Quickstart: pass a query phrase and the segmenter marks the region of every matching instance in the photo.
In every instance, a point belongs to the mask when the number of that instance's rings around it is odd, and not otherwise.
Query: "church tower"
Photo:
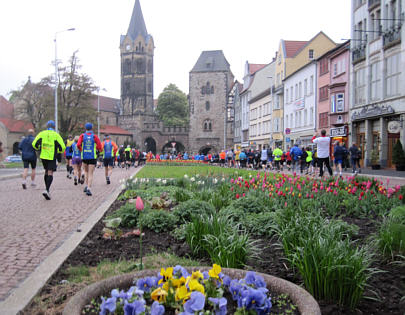
[[[142,129],[142,122],[148,119],[144,116],[153,116],[153,67],[154,45],[152,36],[148,34],[144,20],[139,0],[135,0],[135,4],[133,10],[128,30],[126,35],[121,35],[120,44],[121,66],[121,103],[120,126],[134,133],[136,139],[135,133]]]

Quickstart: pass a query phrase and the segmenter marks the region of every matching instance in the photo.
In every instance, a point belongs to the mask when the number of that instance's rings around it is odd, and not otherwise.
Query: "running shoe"
[[[74,185],[77,185],[78,183],[76,176],[74,179]]]
[[[110,178],[108,176],[106,179],[107,184],[110,184]]]
[[[22,183],[22,187],[24,190],[27,189],[26,183]]]
[[[31,185],[31,187],[36,187],[37,186],[36,183],[32,182]]]
[[[46,200],[51,200],[51,198],[50,194],[46,189],[42,194]]]
[[[83,191],[85,193],[87,193],[88,189],[86,185]]]
[[[85,179],[84,175],[85,174],[81,175],[81,178],[80,183],[83,184],[84,184]]]
[[[90,190],[91,189],[87,189],[86,193],[88,197],[89,196],[92,196],[92,194]]]

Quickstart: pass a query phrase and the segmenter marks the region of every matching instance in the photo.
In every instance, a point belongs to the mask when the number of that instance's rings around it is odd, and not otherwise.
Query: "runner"
[[[277,145],[276,149],[274,149],[273,153],[275,165],[275,167],[279,173],[280,169],[283,171],[283,164],[281,163],[283,152]]]
[[[85,179],[85,186],[84,191],[88,196],[92,196],[91,189],[93,179],[93,175],[97,159],[97,150],[100,151],[102,150],[102,145],[97,135],[94,134],[92,130],[93,126],[92,124],[88,122],[85,125],[86,132],[81,135],[78,140],[77,145],[79,149],[82,153],[82,161],[84,165]]]
[[[55,124],[53,120],[47,121],[47,130],[41,131],[36,137],[32,143],[33,148],[40,151],[40,158],[42,161],[45,172],[44,179],[46,190],[42,194],[47,201],[51,199],[50,191],[50,187],[52,183],[53,179],[53,172],[56,171],[57,165],[56,161],[58,154],[61,154],[65,149],[64,141],[58,133],[54,130]]]
[[[125,162],[126,170],[128,170],[130,168],[131,164],[132,153],[130,145],[127,145],[127,148],[125,148]]]
[[[77,148],[77,143],[79,139],[79,136],[75,136],[73,144],[71,146],[72,159],[72,163],[74,170],[74,185],[77,185],[79,181],[82,185],[84,182],[84,178],[82,177],[81,170],[82,164],[81,153],[78,147]]]
[[[22,158],[24,165],[24,170],[22,176],[23,180],[22,181],[22,185],[23,189],[27,188],[26,180],[28,173],[29,167],[31,164],[31,186],[34,187],[36,186],[35,182],[36,168],[37,158],[36,153],[32,145],[34,138],[34,130],[29,128],[28,132],[28,136],[23,139],[20,143],[18,148],[22,153]]]
[[[125,160],[125,150],[123,145],[121,145],[119,149],[119,158],[120,156],[119,162],[119,166],[122,168],[124,168]]]
[[[103,157],[103,161],[105,170],[106,183],[110,185],[110,178],[112,173],[114,162],[114,160],[118,150],[118,148],[115,142],[110,139],[112,138],[108,135],[105,135],[105,139],[102,144]]]
[[[71,135],[69,135],[67,141],[66,139],[66,143],[65,156],[66,160],[67,178],[71,179],[72,177],[71,175],[73,170],[72,163],[71,164],[72,156],[71,146],[73,143],[73,136]]]

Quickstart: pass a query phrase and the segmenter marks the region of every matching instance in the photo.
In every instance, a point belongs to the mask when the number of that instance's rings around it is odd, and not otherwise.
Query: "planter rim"
[[[134,279],[150,276],[155,276],[162,270],[160,269],[149,269],[116,276],[94,283],[84,288],[73,296],[68,302],[64,308],[63,315],[80,315],[82,310],[92,299],[103,295],[110,294],[111,290],[117,288],[128,288],[133,285]],[[284,293],[288,294],[294,305],[296,305],[300,313],[304,315],[322,315],[317,301],[308,292],[299,286],[289,281],[270,275],[256,272],[256,274],[263,276],[269,291],[279,294]],[[242,279],[249,270],[245,270],[229,268],[222,268],[222,273],[231,277],[231,278]],[[204,271],[208,271],[212,267],[203,266],[201,267],[185,267],[190,273],[197,270]]]

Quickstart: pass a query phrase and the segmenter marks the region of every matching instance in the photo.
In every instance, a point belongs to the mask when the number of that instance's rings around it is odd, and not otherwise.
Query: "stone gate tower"
[[[119,118],[119,126],[133,133],[134,139],[138,145],[142,146],[144,140],[140,136],[141,131],[144,127],[144,122],[153,122],[156,118],[153,112],[153,67],[154,45],[153,38],[147,31],[142,12],[139,0],[136,0],[133,10],[128,30],[126,35],[121,35],[120,43],[121,63],[121,112]]]

